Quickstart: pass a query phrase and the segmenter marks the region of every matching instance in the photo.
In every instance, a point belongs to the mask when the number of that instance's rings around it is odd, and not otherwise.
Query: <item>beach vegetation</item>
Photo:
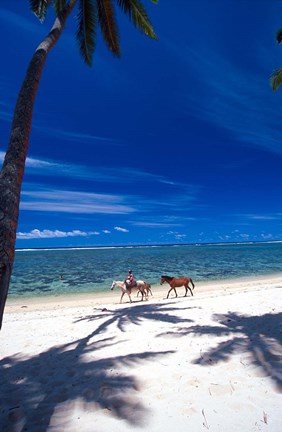
[[[55,15],[54,23],[50,31],[38,46],[33,54],[18,95],[13,117],[9,141],[0,176],[0,329],[2,324],[4,310],[10,282],[14,260],[16,236],[18,221],[21,188],[23,179],[31,129],[34,104],[36,95],[47,57],[51,50],[57,43],[62,33],[69,16],[76,11],[77,26],[76,35],[80,53],[85,63],[91,67],[93,55],[96,45],[96,31],[100,30],[108,48],[116,56],[120,56],[120,43],[115,11],[116,4],[139,31],[153,39],[157,38],[145,8],[140,0],[29,0],[30,10],[43,22],[50,6],[54,7]],[[158,0],[150,0],[155,4]]]
[[[282,82],[282,68],[279,68],[275,69],[270,78],[272,90],[275,91],[281,86]],[[282,40],[282,29],[279,29],[279,30],[276,35],[276,40],[278,44],[281,44]]]

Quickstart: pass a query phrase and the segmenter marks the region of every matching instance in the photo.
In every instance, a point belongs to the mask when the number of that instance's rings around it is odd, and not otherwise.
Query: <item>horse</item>
[[[117,287],[121,288],[122,294],[121,293],[120,303],[122,303],[122,300],[125,293],[129,296],[129,299],[132,304],[131,293],[132,293],[132,289],[137,289],[142,295],[141,301],[143,301],[144,295],[146,299],[147,297],[145,288],[146,284],[144,281],[138,280],[134,283],[136,284],[132,287],[128,287],[124,281],[113,281],[111,288],[112,291],[115,287]]]
[[[193,296],[193,294],[192,290],[195,286],[191,278],[185,277],[175,278],[177,277],[171,277],[166,275],[162,275],[160,281],[160,285],[161,285],[165,282],[167,282],[170,286],[171,287],[168,292],[167,297],[168,298],[171,291],[174,290],[175,292],[175,296],[177,297],[176,287],[180,287],[184,286],[185,288],[185,297],[187,296],[188,290],[189,289],[192,296]],[[192,287],[192,289],[190,288],[189,283],[191,283]]]
[[[151,296],[152,296],[151,284],[150,284],[146,282],[143,283],[145,283],[144,290],[145,288],[146,297],[148,298],[150,292]],[[140,292],[142,293],[140,289],[139,289],[137,293],[137,298]]]

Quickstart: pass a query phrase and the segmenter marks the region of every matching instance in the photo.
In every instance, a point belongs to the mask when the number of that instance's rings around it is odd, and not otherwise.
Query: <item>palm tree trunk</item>
[[[70,0],[58,16],[55,21],[51,30],[36,50],[31,60],[16,103],[8,147],[0,174],[0,330],[2,325],[4,310],[6,301],[14,262],[16,235],[18,220],[20,196],[28,148],[35,98],[47,56],[59,39],[67,19],[76,4],[77,0]]]

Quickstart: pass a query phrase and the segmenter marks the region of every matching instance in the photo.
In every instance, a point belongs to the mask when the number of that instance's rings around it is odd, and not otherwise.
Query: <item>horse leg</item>
[[[150,293],[152,297],[152,293],[150,284],[146,283],[145,290],[145,292],[148,300],[149,295]]]
[[[185,296],[186,297],[188,293],[188,288],[190,292],[193,297],[193,293],[188,283],[186,286],[185,284],[185,291],[186,289]]]
[[[130,303],[132,303],[131,294],[131,289],[127,289],[125,292],[127,293],[130,301]]]
[[[140,289],[140,291],[142,295],[142,302],[144,298],[145,295],[145,299],[148,300],[148,294],[147,294],[145,286],[141,286]]]
[[[191,278],[187,285],[187,289],[189,289],[191,294],[192,297],[193,295],[193,294],[192,290],[193,288],[194,290],[194,284],[192,280]],[[192,286],[192,289],[191,289],[190,285],[189,287],[189,282],[191,282]]]
[[[170,288],[167,294],[167,298],[166,296],[167,300],[169,297],[169,295],[171,291],[173,288]]]
[[[121,304],[122,302],[122,300],[125,293],[125,291],[123,291],[121,295],[120,302]]]
[[[141,292],[142,298],[143,301],[143,290],[140,288],[138,288],[137,294],[137,298]]]
[[[175,297],[177,297],[177,293],[175,287],[171,287],[168,292],[167,297],[168,298],[171,291],[174,290],[175,294]]]

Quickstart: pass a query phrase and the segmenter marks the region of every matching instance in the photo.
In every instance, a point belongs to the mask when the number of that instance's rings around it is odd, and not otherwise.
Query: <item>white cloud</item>
[[[254,146],[263,148],[275,153],[281,154],[280,119],[279,111],[273,101],[273,96],[267,83],[267,79],[263,80],[254,72],[249,73],[239,65],[228,60],[228,57],[220,55],[206,45],[197,49],[185,47],[187,60],[189,68],[194,68],[195,77],[197,76],[203,90],[199,98],[199,91],[196,98],[191,92],[186,96],[188,105],[193,104],[193,115],[207,120],[224,128],[243,143],[247,142]],[[183,58],[183,47],[177,45],[176,49]]]
[[[178,227],[183,225],[179,223],[159,222],[161,223],[153,222],[134,222],[136,221],[132,222],[132,225],[149,228],[161,228]]]
[[[246,233],[242,233],[241,235],[240,233],[240,237],[245,240],[248,240],[250,237],[250,235]]]
[[[117,226],[113,228],[117,231],[123,232],[127,232],[125,233],[129,232],[127,229],[120,227]]]
[[[170,231],[168,232],[167,233],[167,234],[173,236],[176,240],[180,240],[185,238],[186,237],[188,236],[186,234],[182,234],[176,231]]]
[[[278,214],[272,214],[258,215],[260,214],[254,215],[256,214],[251,215],[247,215],[248,218],[255,220],[272,220],[281,219],[282,215],[281,213],[276,213]]]
[[[180,240],[185,238],[186,237],[188,236],[185,234],[176,234],[175,237],[175,239]]]
[[[81,144],[82,142],[87,143],[89,143],[99,141],[105,141],[114,143],[114,140],[111,138],[84,133],[72,131],[66,131],[64,130],[51,128],[43,127],[36,126],[36,129],[41,131],[47,134],[60,139],[64,139],[68,141],[73,141],[78,142]]]
[[[23,191],[20,207],[21,210],[52,212],[57,212],[83,214],[129,214],[137,211],[133,207],[123,204],[124,198],[118,195],[87,193],[89,192],[79,192],[64,190],[53,190],[29,191]]]
[[[11,122],[13,118],[13,114],[9,111],[8,112],[5,106],[4,110],[1,106],[0,116],[1,120]],[[2,153],[4,152],[0,152],[0,161],[1,159],[1,153]]]
[[[5,152],[1,151],[0,152],[0,162],[3,162],[5,156]]]
[[[90,179],[97,180],[92,171],[87,166],[72,164],[50,160],[46,160],[37,158],[27,157],[25,167],[27,174],[38,174],[46,176],[66,177],[75,177],[85,179]],[[4,160],[5,153],[2,151],[0,151],[0,161]],[[105,181],[105,178],[101,179]]]
[[[188,186],[191,190],[188,192],[194,193],[195,186],[187,185],[166,180],[161,176],[145,171],[124,166],[116,168],[96,166],[94,171],[92,167],[84,165],[72,164],[63,161],[47,160],[37,158],[27,157],[25,167],[26,165],[26,171],[30,174],[35,174],[55,176],[57,177],[68,176],[76,177],[90,180],[98,182],[119,183],[126,183],[134,179],[135,182],[154,181],[173,185],[182,189],[185,188],[185,193]],[[4,160],[5,153],[0,150],[0,161]]]
[[[54,231],[46,229],[42,230],[36,229],[34,229],[29,232],[18,232],[17,235],[17,239],[20,240],[32,239],[41,238],[39,239],[46,238],[55,238],[76,237],[85,237],[95,235],[99,235],[99,232],[95,231],[87,232],[76,230],[66,232],[58,230],[54,230]]]
[[[261,234],[261,237],[265,240],[269,240],[273,238],[273,235],[269,233],[270,234],[263,234],[265,233]]]

